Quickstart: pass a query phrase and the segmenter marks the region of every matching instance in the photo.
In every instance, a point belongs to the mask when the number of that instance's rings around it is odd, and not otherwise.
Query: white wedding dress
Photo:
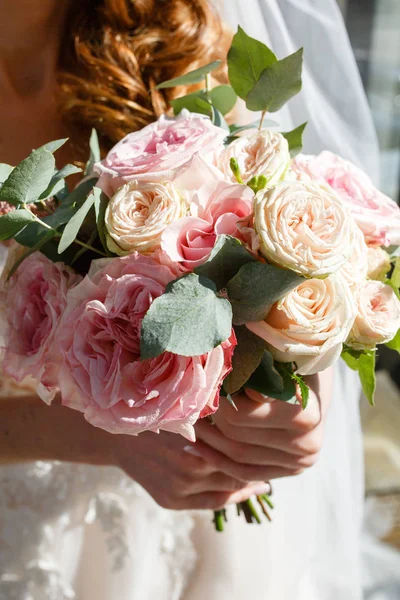
[[[333,403],[327,420],[323,450],[318,464],[303,475],[274,482],[274,522],[250,526],[238,518],[232,506],[224,534],[215,533],[210,512],[174,512],[160,508],[142,488],[114,468],[43,462],[0,467],[0,600],[204,600],[357,600],[361,598],[360,548],[363,496],[363,477],[361,435],[358,410],[359,388],[355,375],[341,364],[336,367]],[[278,0],[249,0],[245,2],[226,0],[226,13],[231,22],[240,21],[245,30],[272,45],[280,57],[303,44],[308,47],[309,61],[306,54],[305,93],[279,116],[285,130],[309,118],[311,124],[306,149],[311,152],[327,147],[361,163],[371,172],[376,163],[376,145],[365,102],[338,10],[333,0]],[[343,111],[335,110],[334,80],[340,72],[343,78],[340,90]],[[322,65],[324,55],[315,51],[316,42],[326,48],[326,65]],[[332,81],[327,75],[326,69],[331,69]],[[338,52],[346,57],[343,63]],[[336,41],[329,47],[329,39]]]

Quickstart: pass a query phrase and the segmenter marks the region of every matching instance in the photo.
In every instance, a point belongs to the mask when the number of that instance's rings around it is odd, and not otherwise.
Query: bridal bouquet
[[[67,140],[55,141],[35,150],[17,166],[0,165],[0,239],[9,245],[8,260],[2,278],[3,370],[18,381],[34,377],[39,395],[48,403],[59,392],[64,405],[80,410],[91,424],[113,433],[175,432],[194,442],[196,420],[213,415],[222,401],[234,403],[233,394],[247,387],[267,396],[307,406],[308,392],[305,376],[323,370],[341,357],[359,373],[366,397],[373,403],[375,350],[382,343],[400,351],[400,260],[395,250],[400,241],[400,211],[397,205],[375,188],[368,176],[347,161],[326,151],[318,156],[300,155],[304,125],[282,134],[274,122],[265,121],[265,114],[277,111],[301,89],[302,50],[279,61],[272,51],[239,28],[228,56],[229,85],[210,86],[210,73],[220,65],[217,61],[174,80],[161,83],[158,88],[193,85],[193,92],[171,101],[175,117],[162,115],[158,121],[126,136],[101,161],[96,132],[91,136],[91,154],[81,183],[71,192],[64,180],[80,170],[71,164],[56,170],[53,153]],[[261,113],[260,121],[242,127],[225,123],[239,96],[249,109]],[[246,520],[259,519],[251,501],[242,505]],[[222,529],[223,512],[216,515],[217,529]]]

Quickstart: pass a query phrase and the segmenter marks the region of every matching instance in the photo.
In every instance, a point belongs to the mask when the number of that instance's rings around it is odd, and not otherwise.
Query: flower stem
[[[265,110],[263,111],[262,111],[259,125],[258,130],[259,132],[262,128],[264,119],[266,114],[266,110]]]
[[[226,513],[225,509],[221,509],[223,510],[214,511],[214,522],[216,531],[221,532],[225,531],[224,530],[224,524],[227,520],[226,517]]]
[[[98,254],[103,257],[107,257],[106,253],[103,252],[95,248],[89,244],[85,244],[87,243],[80,241],[82,240],[75,239],[73,243],[75,243],[86,249]]]

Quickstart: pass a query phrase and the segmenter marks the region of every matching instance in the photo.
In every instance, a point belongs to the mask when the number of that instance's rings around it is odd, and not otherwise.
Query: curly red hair
[[[173,78],[215,59],[225,57],[229,43],[229,35],[224,28],[216,10],[208,0],[80,0],[72,4],[62,45],[59,69],[59,102],[61,115],[68,125],[85,134],[94,126],[99,133],[105,150],[129,132],[142,128],[166,110],[171,97],[186,93],[185,89],[156,91],[155,86],[162,81]]]

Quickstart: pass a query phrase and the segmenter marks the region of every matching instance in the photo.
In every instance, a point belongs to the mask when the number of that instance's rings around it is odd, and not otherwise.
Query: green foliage
[[[237,96],[234,90],[231,85],[220,85],[210,90],[209,95],[209,99],[213,107],[217,109],[222,115],[225,115],[231,111],[235,105],[237,100]]]
[[[238,342],[233,355],[232,365],[233,369],[224,382],[224,389],[227,394],[232,394],[238,391],[243,387],[260,364],[263,358],[266,344],[264,340],[250,331],[246,326],[236,326],[235,331]]]
[[[80,229],[83,224],[86,217],[94,204],[95,200],[93,193],[91,193],[86,199],[80,208],[75,212],[66,225],[61,236],[58,248],[58,253],[61,254],[72,244],[77,237]]]
[[[258,262],[252,262],[242,266],[238,273],[229,282],[227,286],[228,294],[233,310],[233,322],[238,325],[254,321],[260,321],[266,316],[272,305],[290,291],[299,285],[304,279],[290,270],[282,269],[274,265]]]
[[[397,333],[393,339],[385,345],[388,347],[400,353],[400,328],[397,332]]]
[[[341,355],[346,364],[353,370],[358,371],[363,391],[369,402],[374,407],[374,396],[376,384],[375,369],[375,363],[376,353],[374,350],[364,351],[359,351],[346,347],[343,351]]]
[[[211,114],[211,119],[214,125],[221,128],[225,130],[228,135],[229,133],[229,127],[224,118],[221,112],[218,110],[213,106],[211,106],[212,116]]]
[[[52,177],[48,186],[44,192],[40,196],[39,200],[44,200],[56,195],[60,190],[64,188],[65,184],[65,178],[71,175],[79,173],[83,170],[71,164],[67,164],[61,169],[56,171]]]
[[[33,215],[30,211],[23,209],[11,211],[0,217],[0,241],[8,240],[12,238],[30,223],[35,220]]]
[[[4,163],[0,163],[0,187],[3,183],[8,177],[13,170],[13,168],[15,168],[10,165]]]
[[[283,137],[288,141],[290,154],[293,159],[296,156],[302,151],[303,145],[303,135],[306,125],[307,127],[307,121],[295,129],[289,132],[282,133]]]
[[[192,112],[203,114],[207,116],[211,117],[211,107],[206,97],[204,90],[201,90],[169,101],[174,111],[174,115],[178,115],[184,108]]]
[[[99,237],[104,250],[107,255],[111,255],[107,245],[105,226],[105,215],[109,199],[100,188],[94,187],[93,190],[94,200],[94,204],[96,219],[96,224]]]
[[[293,372],[290,375],[292,379],[299,387],[300,393],[302,402],[301,403],[304,411],[307,407],[309,399],[309,388],[302,376]]]
[[[204,79],[206,75],[217,69],[220,66],[221,62],[220,60],[216,60],[186,74],[181,76],[161,83],[156,86],[156,89],[162,89],[174,87],[182,85],[189,85],[197,83]]]
[[[218,291],[226,286],[230,279],[232,279],[243,265],[247,263],[255,260],[239,240],[227,235],[219,236],[213,249],[207,261],[195,269],[196,274],[206,277],[214,282]]]
[[[4,182],[0,190],[0,201],[4,201],[16,206],[36,202],[41,195],[47,188],[55,170],[55,160],[51,152],[43,148],[35,150],[12,170],[8,177]]]
[[[38,150],[45,150],[49,152],[54,153],[55,152],[65,144],[68,140],[68,138],[65,138],[61,139],[49,142],[38,148]]]
[[[253,190],[255,194],[262,190],[266,187],[268,181],[265,175],[256,175],[247,183],[248,187],[249,187]]]
[[[93,168],[95,163],[101,161],[101,155],[99,141],[97,131],[93,128],[91,132],[90,140],[89,141],[90,155],[85,167],[84,174],[89,176],[93,172]]]
[[[215,284],[207,278],[192,273],[169,284],[163,295],[154,300],[142,322],[141,337],[141,356],[142,360],[158,356],[165,351],[187,356],[202,355],[219,345],[230,336],[232,324],[232,313],[229,301],[223,298],[218,297]]]
[[[239,25],[238,30],[233,39],[231,47],[228,54],[228,69],[229,79],[232,86],[237,95],[243,99],[246,99],[249,93],[255,86],[264,70],[278,61],[275,54],[264,44],[246,34]]]
[[[301,49],[280,61],[275,62],[261,73],[260,78],[248,94],[246,98],[246,104],[248,109],[255,111],[260,111],[277,112],[289,100],[301,90],[302,82],[301,75],[302,71],[303,49]]]
[[[286,364],[275,362],[270,352],[265,349],[264,354],[259,366],[250,378],[245,386],[269,397],[288,402],[296,403],[296,386],[291,373]]]

